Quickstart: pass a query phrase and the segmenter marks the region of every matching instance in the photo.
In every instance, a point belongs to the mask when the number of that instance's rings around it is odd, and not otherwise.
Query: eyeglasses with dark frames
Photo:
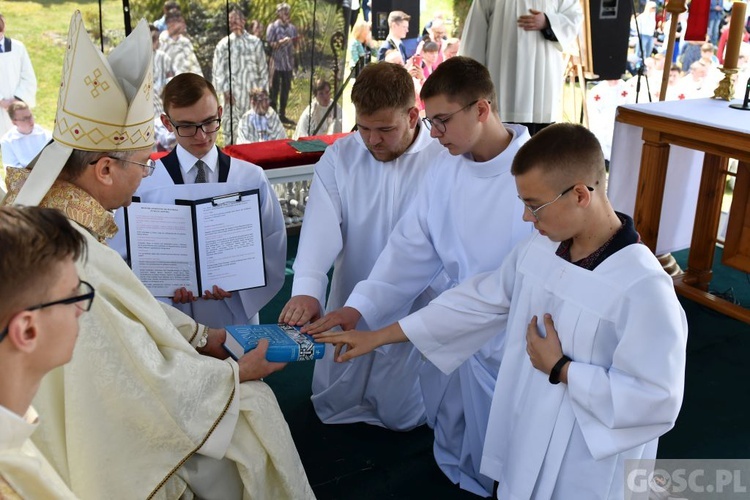
[[[46,308],[57,305],[63,305],[74,304],[80,309],[85,312],[88,312],[92,306],[95,295],[95,288],[89,283],[80,279],[78,289],[79,294],[72,297],[36,305],[23,309],[23,311],[32,311]],[[8,325],[0,333],[0,343],[8,335]]]
[[[543,204],[535,208],[528,204],[524,202],[520,195],[517,196],[522,202],[527,210],[530,212],[537,222],[541,221],[538,215],[539,211],[548,206],[556,202],[563,196],[574,189],[577,184],[576,184],[564,190],[558,194],[556,198],[549,202]],[[593,192],[595,188],[588,186],[585,187],[590,191],[588,192]]]
[[[194,137],[197,133],[198,129],[201,129],[207,135],[218,131],[221,125],[221,119],[219,118],[212,119],[201,123],[187,124],[176,124],[167,114],[167,117],[174,128],[177,135],[181,137]]]
[[[102,156],[104,157],[113,159],[119,161],[136,164],[141,166],[147,177],[152,175],[154,171],[156,166],[156,162],[152,159],[149,158],[145,163],[143,163],[127,159],[124,159],[111,156]],[[95,164],[98,160],[98,159],[89,163],[90,165]]]
[[[445,133],[447,129],[446,124],[454,115],[471,107],[479,102],[479,100],[475,100],[470,103],[459,109],[440,118],[436,117],[431,118],[427,117],[422,118],[423,123],[424,123],[429,131],[434,127],[441,134]]]

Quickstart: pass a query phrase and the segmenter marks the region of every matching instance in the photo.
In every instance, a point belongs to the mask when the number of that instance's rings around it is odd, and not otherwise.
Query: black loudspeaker
[[[386,39],[389,31],[388,24],[388,16],[391,11],[402,11],[411,16],[409,23],[409,31],[406,38],[415,38],[419,37],[421,32],[420,15],[420,4],[419,0],[372,0],[371,11],[372,29],[373,39],[381,41]]]
[[[620,79],[625,72],[627,59],[630,28],[630,20],[633,11],[632,0],[589,0],[590,40],[590,45],[592,53],[592,67],[587,69],[598,76],[597,80],[609,80]]]

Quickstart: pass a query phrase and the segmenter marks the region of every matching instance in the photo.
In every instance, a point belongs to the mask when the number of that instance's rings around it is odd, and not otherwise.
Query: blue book
[[[301,333],[298,327],[282,324],[264,324],[260,325],[234,325],[226,326],[227,336],[223,346],[235,361],[257,346],[260,339],[268,339],[269,347],[266,354],[266,360],[270,362],[287,362],[319,359],[323,357],[325,350],[325,344],[315,342],[310,335]]]

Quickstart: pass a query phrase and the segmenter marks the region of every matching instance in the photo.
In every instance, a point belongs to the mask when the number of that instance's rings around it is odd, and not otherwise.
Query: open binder
[[[266,286],[266,278],[259,190],[255,189],[195,200],[175,200],[175,204],[143,203],[137,198],[125,211],[126,242],[131,269],[156,297],[172,297],[177,289],[185,287],[196,296],[202,295],[202,291],[216,285],[228,292]]]

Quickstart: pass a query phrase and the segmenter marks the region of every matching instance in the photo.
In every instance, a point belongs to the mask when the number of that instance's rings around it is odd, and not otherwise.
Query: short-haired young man
[[[380,331],[323,335],[325,341],[349,344],[350,350],[337,358],[341,362],[388,343],[410,341],[443,371],[450,372],[488,340],[506,330],[505,351],[497,381],[481,465],[482,473],[498,481],[497,498],[623,498],[626,459],[655,459],[658,438],[674,426],[683,396],[687,323],[670,278],[647,247],[641,244],[630,217],[613,211],[607,197],[603,152],[593,134],[580,125],[556,124],[538,133],[518,151],[512,169],[520,199],[527,205],[522,219],[533,224],[539,231],[517,246],[499,269],[475,277],[445,293],[422,310]]]
[[[427,114],[426,123],[445,149],[433,159],[435,165],[425,178],[412,208],[397,225],[367,279],[357,284],[342,310],[332,313],[309,326],[309,332],[320,332],[338,325],[352,329],[361,316],[369,325],[383,324],[431,283],[438,294],[476,274],[497,268],[516,243],[532,231],[521,219],[523,205],[517,198],[509,168],[516,152],[529,137],[525,126],[504,125],[499,118],[492,81],[486,68],[470,58],[456,57],[442,63],[426,81],[421,94]],[[420,380],[429,423],[435,430],[434,452],[437,463],[451,481],[476,494],[488,495],[493,482],[479,473],[479,465],[484,434],[502,350],[502,336],[498,336],[451,375],[446,376],[428,362],[421,370]]]
[[[408,60],[406,50],[403,44],[403,39],[407,36],[409,29],[409,21],[412,17],[403,11],[390,11],[388,18],[388,22],[389,32],[386,39],[380,47],[378,51],[377,57],[380,62],[384,61],[386,53],[390,50],[398,50],[404,62]]]
[[[329,82],[323,79],[320,79],[315,82],[313,101],[305,109],[300,116],[297,126],[293,135],[293,139],[314,135],[341,133],[341,128],[342,112],[339,106],[333,103],[331,96],[331,87]],[[335,109],[330,109],[332,104]]]
[[[38,417],[31,404],[43,376],[51,370],[68,362],[71,358],[78,333],[78,317],[90,307],[94,297],[94,290],[89,284],[79,279],[75,261],[86,252],[86,241],[59,210],[36,207],[0,207],[0,290],[0,358],[3,373],[0,379],[0,498],[17,498],[71,499],[75,497],[47,460],[31,442],[30,437],[38,425]]]
[[[385,62],[365,66],[351,90],[358,132],[338,140],[328,148],[316,166],[295,263],[292,297],[281,312],[279,321],[299,325],[318,318],[324,306],[330,311],[340,308],[356,284],[366,278],[397,222],[412,204],[425,176],[442,148],[431,138],[425,126],[420,124],[411,77],[403,67]],[[317,414],[324,423],[345,423],[362,422],[405,431],[425,422],[425,412],[418,383],[419,356],[409,344],[381,350],[346,366],[334,364],[331,348],[315,365],[312,387],[312,401]],[[359,329],[379,328],[409,312],[416,295],[401,304],[401,309],[382,323],[359,322]],[[327,274],[333,263],[334,267],[329,298],[326,304]]]
[[[51,133],[35,123],[32,111],[24,101],[15,101],[8,108],[8,113],[14,126],[0,138],[0,149],[2,153],[2,161],[5,166],[20,168],[26,167],[51,139]]]
[[[228,324],[258,323],[257,313],[283,287],[286,255],[286,230],[279,202],[263,170],[256,165],[227,156],[215,144],[221,123],[222,110],[212,84],[200,75],[185,72],[173,78],[164,88],[162,122],[168,130],[175,133],[177,145],[172,152],[157,162],[153,175],[144,179],[136,193],[142,202],[159,203],[171,203],[188,195],[194,198],[209,189],[213,191],[207,196],[216,195],[216,185],[207,183],[227,183],[224,194],[244,190],[259,189],[267,282],[266,286],[231,294],[216,287],[206,290],[200,298],[183,288],[175,291],[173,302],[178,308],[198,321],[213,327],[222,327]]]

